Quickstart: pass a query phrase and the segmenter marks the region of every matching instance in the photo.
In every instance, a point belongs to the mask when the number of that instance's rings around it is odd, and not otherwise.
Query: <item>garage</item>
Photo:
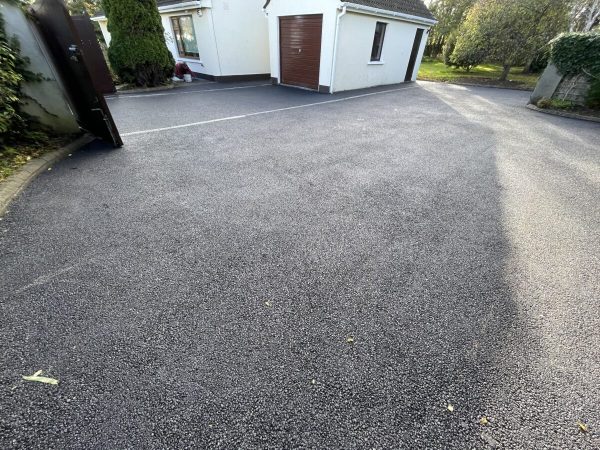
[[[320,61],[321,53],[321,40],[323,16],[319,14],[305,15],[285,16],[279,18],[280,40],[281,78],[281,84],[318,90],[319,84]]]
[[[269,42],[271,77],[273,84],[281,84],[329,93],[414,81],[417,75],[430,28],[437,22],[422,0],[355,0],[351,2],[336,0],[269,0],[265,6],[269,24]]]

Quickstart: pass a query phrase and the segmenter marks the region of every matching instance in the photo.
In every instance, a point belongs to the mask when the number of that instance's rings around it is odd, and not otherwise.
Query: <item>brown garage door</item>
[[[319,77],[321,46],[322,24],[323,15],[280,16],[280,45],[281,79],[282,84],[304,87],[311,89],[318,90],[319,86]]]

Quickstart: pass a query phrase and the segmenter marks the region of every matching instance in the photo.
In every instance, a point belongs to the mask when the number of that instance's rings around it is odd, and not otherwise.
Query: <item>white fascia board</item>
[[[169,12],[181,10],[203,8],[212,8],[212,0],[200,0],[198,1],[190,1],[158,7],[158,12]],[[92,16],[91,20],[96,21],[106,21],[107,19],[105,15],[93,17]]]
[[[170,12],[174,11],[190,9],[207,8],[212,8],[212,0],[203,0],[201,1],[191,1],[174,4],[158,7],[158,11],[162,13],[165,12]]]
[[[408,14],[371,7],[348,2],[342,2],[339,9],[346,7],[350,11],[373,15],[393,18],[409,22],[432,26],[438,23],[438,21]]]

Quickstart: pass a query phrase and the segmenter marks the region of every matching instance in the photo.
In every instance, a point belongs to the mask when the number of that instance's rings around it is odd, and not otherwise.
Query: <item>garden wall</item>
[[[588,77],[580,75],[575,76],[567,76],[562,79],[551,98],[571,101],[576,104],[581,105],[585,105],[588,92],[590,88],[590,83]]]
[[[37,31],[19,7],[6,1],[0,0],[0,14],[4,17],[5,29],[8,36],[16,36],[19,42],[21,55],[29,59],[29,65],[28,69],[32,72],[41,74],[43,78],[40,82],[23,83],[23,91],[29,98],[25,99],[24,111],[35,117],[58,133],[70,134],[79,132],[79,127],[72,113],[60,80],[42,40]]]

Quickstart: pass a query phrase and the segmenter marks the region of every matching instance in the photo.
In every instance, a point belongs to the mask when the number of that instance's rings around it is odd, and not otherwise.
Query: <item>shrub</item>
[[[591,108],[600,109],[600,78],[597,78],[592,81],[588,95],[586,101],[586,105]]]
[[[113,69],[122,81],[140,86],[156,86],[164,83],[171,77],[175,62],[165,43],[164,32],[155,0],[102,0],[108,23],[108,29],[111,34],[111,42],[108,52],[109,60]]]
[[[586,102],[587,106],[594,108],[600,108],[600,33],[596,32],[589,33],[568,33],[562,34],[556,38],[551,43],[550,58],[562,75],[587,75],[591,80],[591,85]]]
[[[551,41],[550,58],[562,75],[577,75],[581,74],[596,75],[600,75],[600,33],[564,33]]]

